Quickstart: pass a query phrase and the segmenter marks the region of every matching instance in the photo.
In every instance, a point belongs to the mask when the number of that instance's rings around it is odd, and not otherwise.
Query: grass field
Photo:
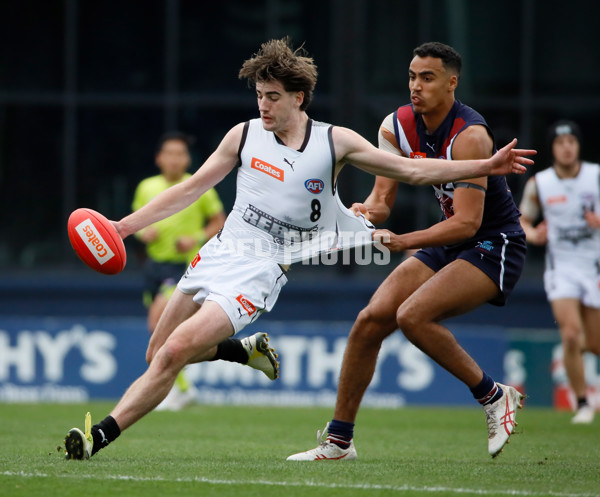
[[[302,463],[284,461],[288,454],[315,447],[315,434],[331,416],[331,409],[196,406],[179,413],[152,413],[127,431],[113,444],[88,461],[66,461],[57,449],[68,429],[75,425],[83,428],[84,413],[90,409],[93,420],[99,421],[113,404],[95,402],[84,405],[22,405],[0,404],[0,495],[7,496],[187,496],[339,496],[354,495],[377,496],[429,495],[538,496],[600,496],[600,419],[590,426],[569,425],[570,414],[526,407],[518,413],[519,427],[502,454],[493,460],[488,456],[485,421],[481,409],[435,408],[407,408],[395,410],[363,409],[360,414],[355,440],[359,457],[358,461]]]

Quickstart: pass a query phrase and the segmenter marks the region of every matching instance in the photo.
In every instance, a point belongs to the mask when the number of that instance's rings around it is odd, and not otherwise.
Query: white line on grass
[[[510,490],[459,488],[436,486],[389,485],[367,484],[340,484],[310,481],[288,482],[261,480],[231,480],[213,479],[202,477],[184,477],[180,478],[152,477],[146,477],[126,475],[95,475],[91,474],[63,475],[54,475],[37,472],[25,472],[3,471],[0,475],[10,477],[37,478],[73,478],[95,480],[109,480],[144,482],[203,483],[215,485],[236,485],[245,486],[249,485],[307,487],[312,487],[336,489],[355,489],[398,492],[447,493],[483,495],[508,495],[522,497],[540,497],[544,496],[561,497],[600,497],[598,493],[571,493],[548,491],[541,492],[522,490]]]

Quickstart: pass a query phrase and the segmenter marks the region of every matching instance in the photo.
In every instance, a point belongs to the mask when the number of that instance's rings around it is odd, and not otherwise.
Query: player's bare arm
[[[453,216],[433,227],[439,226],[439,231],[432,236],[431,245],[445,245],[459,242],[474,236],[482,225],[485,197],[488,181],[487,176],[468,179],[454,184],[455,188],[453,195]],[[486,159],[492,157],[494,143],[486,128],[480,125],[474,125],[467,128],[456,137],[452,149],[452,160],[463,160]]]
[[[351,206],[351,210],[356,214],[362,214],[372,223],[376,225],[385,221],[390,215],[394,203],[398,185],[398,181],[379,176],[376,177],[373,189],[367,198],[363,203],[355,203]]]
[[[395,200],[398,187],[398,181],[379,176],[376,177],[374,186],[372,191],[363,203],[354,203],[350,209],[357,215],[361,213],[370,221],[374,224],[380,224],[389,218]],[[392,113],[385,118],[380,127],[378,135],[378,143],[379,149],[385,150],[396,155],[402,155],[394,134],[391,130],[393,127],[393,120],[394,114]]]
[[[183,182],[171,187],[155,197],[146,205],[114,224],[120,235],[124,238],[151,224],[163,219],[187,207],[209,189],[219,183],[235,166],[238,160],[238,151],[241,140],[244,124],[240,123],[230,130],[223,139],[217,148],[198,170],[189,178]]]
[[[512,172],[519,173],[524,173],[526,169],[525,165],[534,164],[527,156],[536,154],[535,150],[515,149],[516,139],[502,149],[490,159],[467,161],[455,161],[450,165],[435,159],[419,159],[419,165],[411,159],[400,157],[376,148],[365,139],[353,131],[346,128],[333,127],[333,139],[338,163],[348,162],[372,174],[388,177],[397,181],[418,185],[444,183],[456,180],[491,175],[504,175]]]
[[[531,177],[527,182],[524,189],[523,195],[519,209],[521,212],[520,222],[525,232],[527,241],[535,245],[544,245],[547,241],[547,228],[545,222],[534,225],[541,213],[541,208],[536,185],[535,177]]]
[[[453,216],[426,229],[400,234],[395,234],[387,230],[376,231],[373,236],[391,250],[396,251],[426,247],[447,245],[459,242],[472,237],[480,227],[482,222],[485,198],[485,190],[487,186],[487,177],[481,177],[461,181],[459,185],[455,185],[453,196]],[[452,155],[456,160],[467,160],[487,158],[491,157],[493,149],[493,141],[483,126],[471,126],[458,135],[453,146]]]

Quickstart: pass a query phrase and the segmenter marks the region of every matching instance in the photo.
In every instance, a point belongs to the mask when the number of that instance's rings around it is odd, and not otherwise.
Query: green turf
[[[407,408],[395,410],[362,409],[360,414],[355,440],[359,456],[358,461],[302,463],[285,462],[286,455],[315,447],[315,433],[331,417],[332,409],[197,406],[178,413],[152,413],[127,431],[113,444],[88,461],[66,461],[57,449],[68,429],[75,425],[83,427],[84,413],[89,409],[96,422],[108,412],[111,404],[97,402],[86,405],[22,405],[0,404],[0,496],[144,496],[250,496],[271,497],[360,495],[379,496],[411,495],[558,496],[600,496],[600,419],[590,426],[571,426],[569,414],[527,407],[518,413],[519,427],[502,454],[493,460],[488,456],[485,421],[481,409],[427,408]]]

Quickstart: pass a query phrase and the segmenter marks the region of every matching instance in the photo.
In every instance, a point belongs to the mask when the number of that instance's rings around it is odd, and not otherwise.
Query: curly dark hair
[[[260,50],[249,59],[244,62],[238,76],[241,79],[247,79],[250,85],[254,85],[258,82],[277,81],[281,82],[285,90],[289,92],[304,91],[304,100],[299,110],[305,110],[311,102],[318,75],[317,67],[302,46],[295,50],[291,49],[289,36],[278,40],[271,40],[262,44]]]
[[[460,76],[462,64],[462,57],[455,49],[448,45],[438,42],[427,42],[417,47],[413,51],[413,56],[417,56],[422,58],[427,57],[440,58],[445,69],[456,73],[457,76]]]

